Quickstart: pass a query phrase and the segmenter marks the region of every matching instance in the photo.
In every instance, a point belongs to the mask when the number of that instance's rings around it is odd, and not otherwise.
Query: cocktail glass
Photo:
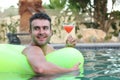
[[[64,24],[63,23],[63,27],[66,32],[69,33],[73,30],[74,26],[73,24],[66,24],[68,23]]]

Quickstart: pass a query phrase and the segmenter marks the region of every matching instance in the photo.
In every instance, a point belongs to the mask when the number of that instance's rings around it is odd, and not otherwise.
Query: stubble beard
[[[42,42],[43,41],[39,41],[39,39],[35,39],[34,37],[33,41],[35,45],[42,47],[49,43],[51,37],[49,36],[46,40]]]

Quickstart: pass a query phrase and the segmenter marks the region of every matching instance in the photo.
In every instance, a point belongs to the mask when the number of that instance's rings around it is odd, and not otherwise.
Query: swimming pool
[[[85,66],[84,64],[85,72],[85,77],[90,79],[101,80],[120,80],[120,60],[119,56],[120,58],[120,53],[119,49],[98,49],[96,50],[81,50],[81,51],[83,54],[85,58]]]
[[[120,45],[118,44],[77,44],[76,48],[78,49],[82,52],[85,59],[84,70],[85,70],[84,73],[85,76],[82,78],[76,75],[79,75],[79,72],[75,72],[64,74],[52,76],[33,76],[35,77],[28,75],[23,75],[12,73],[0,73],[0,78],[1,76],[5,78],[8,78],[6,77],[10,78],[6,80],[72,80],[75,78],[75,80],[120,80],[120,61],[119,56],[120,58],[120,53],[119,48],[120,50]],[[64,47],[64,44],[51,44],[57,49]],[[7,79],[3,79],[5,80]]]
[[[85,63],[84,65],[85,73],[84,71],[85,76],[83,80],[120,80],[120,57],[119,59],[120,55],[120,43],[80,43],[82,44],[77,44],[76,48],[82,52],[85,59]],[[55,45],[53,43],[53,46],[57,49],[64,47],[64,45],[62,44],[59,45],[61,46]]]

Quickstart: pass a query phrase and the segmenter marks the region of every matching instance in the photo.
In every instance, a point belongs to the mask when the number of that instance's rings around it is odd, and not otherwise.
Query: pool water
[[[82,52],[85,59],[84,70],[84,74],[85,76],[81,78],[81,77],[77,76],[79,75],[79,72],[78,71],[64,74],[51,76],[37,76],[25,75],[13,73],[0,73],[0,80],[120,80],[120,57],[119,59],[120,55],[120,50],[118,49],[81,49],[81,54]]]
[[[120,80],[120,57],[119,59],[120,55],[120,50],[118,49],[98,49],[94,50],[90,49],[88,50],[79,50],[83,53],[85,60],[85,64],[84,66],[85,70],[84,72],[85,78],[88,78],[88,80],[90,79],[91,80]]]

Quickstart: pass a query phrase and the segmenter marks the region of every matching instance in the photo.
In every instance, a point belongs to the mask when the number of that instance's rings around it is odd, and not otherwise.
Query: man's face
[[[30,31],[32,39],[32,40],[34,44],[41,46],[43,46],[48,43],[51,37],[52,33],[51,29],[50,28],[50,22],[48,20],[42,19],[36,19],[32,21],[31,26],[31,33]]]

